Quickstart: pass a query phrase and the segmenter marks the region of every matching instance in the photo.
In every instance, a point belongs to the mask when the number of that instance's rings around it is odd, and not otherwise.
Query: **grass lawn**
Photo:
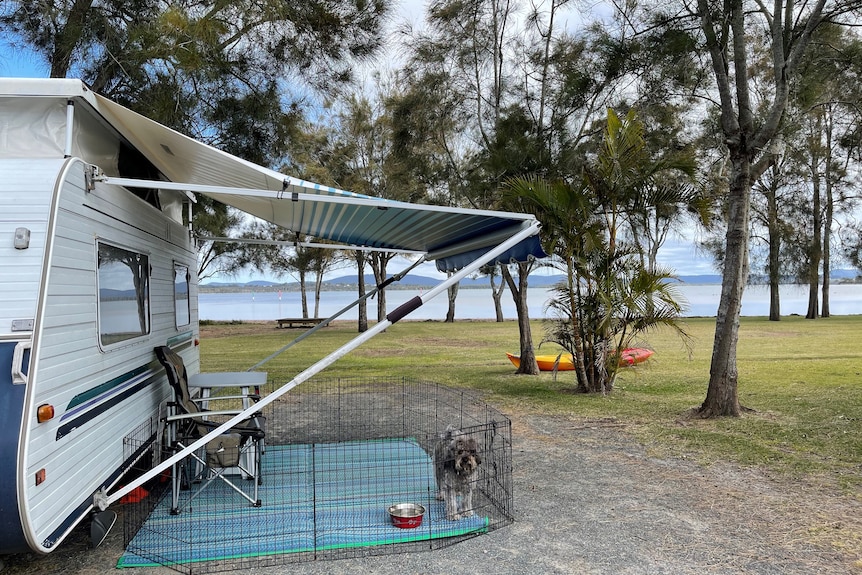
[[[672,331],[649,332],[641,343],[657,352],[649,361],[619,374],[614,392],[609,397],[574,394],[574,372],[533,376],[517,376],[505,353],[518,351],[518,331],[516,322],[462,321],[451,324],[427,321],[403,321],[391,327],[324,371],[327,376],[408,376],[481,392],[492,404],[514,416],[527,413],[559,414],[586,422],[611,423],[638,438],[656,455],[695,458],[703,463],[724,460],[760,467],[770,472],[848,489],[859,488],[862,463],[862,349],[862,316],[840,316],[812,321],[793,316],[774,323],[762,318],[742,318],[738,350],[739,394],[742,404],[753,410],[742,417],[705,420],[690,417],[688,412],[702,402],[706,393],[714,329],[714,318],[687,319],[686,328],[692,338],[687,347]],[[302,332],[275,328],[275,324],[232,323],[201,326],[202,371],[245,370],[282,347]],[[276,383],[283,383],[356,335],[354,322],[326,327],[262,367]],[[543,337],[542,322],[536,321],[533,333],[536,343]],[[557,348],[545,344],[539,353],[554,353]]]

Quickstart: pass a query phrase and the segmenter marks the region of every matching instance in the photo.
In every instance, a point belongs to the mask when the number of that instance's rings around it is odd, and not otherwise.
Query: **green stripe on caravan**
[[[73,408],[99,396],[117,387],[122,385],[131,379],[140,375],[148,370],[150,366],[144,365],[110,380],[73,397],[66,409],[68,410]]]

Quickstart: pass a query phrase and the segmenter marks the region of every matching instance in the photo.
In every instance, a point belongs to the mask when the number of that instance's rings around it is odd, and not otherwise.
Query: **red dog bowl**
[[[388,511],[393,525],[399,528],[408,529],[415,528],[421,525],[423,516],[425,512],[425,507],[420,504],[408,503],[402,503],[389,506]]]

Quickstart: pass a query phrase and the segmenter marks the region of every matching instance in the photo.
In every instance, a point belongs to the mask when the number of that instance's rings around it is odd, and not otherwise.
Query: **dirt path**
[[[256,570],[255,574],[349,574],[365,572],[383,575],[492,573],[496,574],[709,575],[765,575],[862,574],[862,506],[859,501],[824,492],[816,486],[791,484],[731,466],[703,467],[687,460],[651,458],[644,449],[616,427],[564,418],[528,415],[513,417],[515,506],[516,522],[494,532],[437,551],[289,565]],[[121,523],[98,550],[87,550],[87,531],[81,528],[51,555],[42,558],[26,554],[5,557],[1,574],[116,574],[114,567],[122,551],[122,527]],[[134,571],[142,575],[159,575],[172,572],[161,568]]]

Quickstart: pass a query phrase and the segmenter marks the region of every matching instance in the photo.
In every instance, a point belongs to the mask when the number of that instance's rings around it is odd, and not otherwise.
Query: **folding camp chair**
[[[257,508],[263,504],[258,496],[261,479],[261,457],[264,449],[265,429],[265,417],[257,413],[206,443],[204,447],[172,467],[172,514],[179,514],[179,491],[199,482],[202,486],[188,499],[188,504],[214,481],[221,480]],[[254,395],[222,396],[193,399],[189,391],[189,380],[182,357],[167,346],[158,346],[154,350],[158,359],[165,368],[168,379],[175,393],[176,401],[169,403],[169,413],[166,419],[166,430],[170,447],[177,452],[221,425],[216,418],[237,415],[241,410],[217,410],[201,409],[200,402],[208,406],[212,402],[228,399],[242,399],[244,405],[260,397]],[[250,496],[225,476],[236,472],[246,478],[254,481],[254,495]]]

